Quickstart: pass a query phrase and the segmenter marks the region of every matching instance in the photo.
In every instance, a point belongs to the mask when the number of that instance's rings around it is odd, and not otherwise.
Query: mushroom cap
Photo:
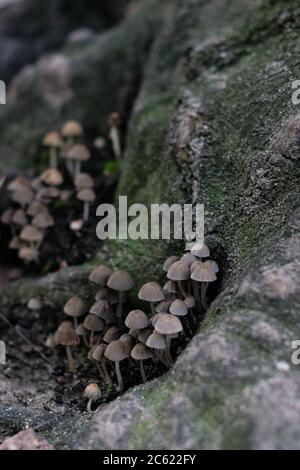
[[[216,273],[215,274],[219,272],[219,267],[217,263],[213,260],[208,260],[204,262],[204,265],[209,268],[212,272]]]
[[[31,186],[30,180],[24,176],[19,176],[13,180],[8,184],[7,189],[12,192],[23,190],[25,188],[29,189]]]
[[[103,330],[105,325],[104,321],[100,318],[97,316],[92,314],[88,314],[85,319],[83,324],[86,329],[93,332],[98,332]]]
[[[114,319],[114,313],[112,308],[108,302],[109,301],[101,300],[93,304],[93,305],[90,309],[89,313],[93,314],[106,321],[110,321]]]
[[[74,317],[79,317],[86,314],[87,310],[87,308],[85,304],[81,298],[77,296],[72,296],[67,302],[64,307],[64,313],[69,316]]]
[[[165,299],[157,304],[155,308],[156,313],[168,312],[170,306],[172,302],[172,300],[169,300]]]
[[[28,242],[40,242],[43,238],[43,234],[40,230],[35,227],[31,225],[26,225],[22,230],[20,234],[20,239],[25,241]]]
[[[32,201],[34,197],[34,193],[31,188],[28,188],[24,187],[24,188],[13,192],[11,196],[12,201],[13,201],[21,205],[22,206],[29,205]]]
[[[62,146],[62,140],[59,133],[56,131],[51,131],[44,136],[43,141],[43,145],[48,147],[59,148]]]
[[[85,173],[81,173],[77,175],[75,181],[75,186],[77,190],[88,189],[93,189],[94,187],[94,181],[92,177],[89,174]]]
[[[77,144],[72,147],[71,147],[67,153],[66,157],[69,159],[81,162],[88,161],[90,158],[90,153],[88,149],[85,145],[81,144]]]
[[[42,307],[42,305],[39,299],[37,298],[32,298],[28,301],[27,305],[27,308],[30,310],[37,311],[41,309]]]
[[[196,304],[196,301],[194,297],[190,295],[188,296],[184,299],[184,302],[188,309],[194,308]]]
[[[69,120],[64,124],[61,133],[62,131],[62,136],[66,138],[73,138],[82,136],[83,132],[83,129],[80,123],[81,122],[79,122],[75,120]]]
[[[148,338],[146,343],[146,347],[147,346],[152,349],[162,350],[166,349],[166,340],[164,336],[160,334],[156,331],[154,331]]]
[[[146,344],[147,340],[149,337],[153,332],[154,331],[150,328],[146,328],[139,332],[138,339],[141,343]]]
[[[39,229],[45,229],[54,226],[55,224],[53,217],[48,212],[42,211],[33,218],[32,222],[33,226],[34,226]]]
[[[16,236],[12,238],[9,244],[9,248],[13,250],[20,250],[22,248],[26,247],[26,243],[21,240],[20,239],[18,236]]]
[[[130,329],[140,330],[146,328],[148,325],[149,321],[147,316],[143,311],[139,310],[132,310],[127,316],[125,322],[126,327]]]
[[[81,323],[77,325],[76,330],[75,330],[77,335],[80,336],[85,336],[88,332],[84,326],[83,323]]]
[[[21,247],[18,254],[19,258],[25,261],[29,262],[37,260],[38,258],[39,253],[38,252],[35,248],[28,247],[24,246],[26,247]]]
[[[60,171],[54,168],[50,168],[50,169],[45,170],[40,177],[41,181],[46,184],[50,186],[60,186],[63,182],[64,181],[63,176]]]
[[[189,267],[197,260],[196,256],[195,256],[191,253],[186,253],[181,257],[180,261],[184,262]]]
[[[131,276],[128,272],[122,271],[115,271],[109,278],[107,282],[107,286],[112,289],[120,292],[124,292],[129,290],[134,287],[134,282]]]
[[[8,208],[2,213],[1,218],[1,223],[5,225],[10,225],[12,221],[12,216],[13,218],[14,212],[15,212],[13,208]]]
[[[177,294],[178,292],[178,290],[175,282],[171,280],[168,280],[165,284],[163,288],[163,290],[169,293]]]
[[[124,335],[120,336],[119,341],[120,341],[125,345],[128,355],[130,355],[130,353],[135,344],[135,342],[131,335],[127,334],[122,334]]]
[[[27,210],[27,215],[31,217],[34,217],[40,213],[43,212],[49,213],[48,209],[46,205],[40,203],[39,201],[33,200],[29,206]]]
[[[214,282],[217,278],[215,273],[211,271],[208,267],[203,264],[205,263],[199,263],[196,268],[194,268],[191,274],[191,279],[196,281],[199,282]]]
[[[66,331],[69,329],[73,329],[73,325],[71,321],[66,320],[62,322],[61,322],[57,330],[57,332],[61,332]]]
[[[102,343],[102,344],[95,346],[91,352],[90,357],[96,361],[100,362],[101,361],[104,359],[104,354],[107,347],[107,345],[106,345]]]
[[[172,335],[178,333],[180,333],[183,329],[180,319],[178,317],[171,314],[163,314],[157,321],[155,324],[155,330],[159,333],[165,335]]]
[[[171,303],[169,310],[171,314],[178,316],[186,316],[188,312],[188,309],[186,305],[183,300],[177,299]]]
[[[198,259],[198,260],[193,263],[190,267],[190,272],[192,273],[194,269],[197,269],[195,268],[203,266],[203,262],[202,261]]]
[[[67,329],[62,331],[57,331],[56,338],[56,343],[65,346],[76,346],[80,343],[80,339],[78,335],[76,334],[75,329],[71,327]]]
[[[96,197],[96,195],[93,189],[81,189],[77,194],[77,199],[83,202],[90,202],[88,203],[95,201]]]
[[[199,242],[192,246],[191,250],[191,254],[198,258],[205,258],[210,256],[210,251],[208,247],[205,243],[201,243]]]
[[[94,401],[98,400],[101,396],[101,390],[99,386],[95,383],[89,383],[85,388],[84,393],[84,397],[90,399]]]
[[[21,226],[24,226],[28,224],[28,221],[25,213],[23,209],[18,209],[13,213],[12,222],[14,223]]]
[[[116,340],[119,339],[121,334],[119,330],[115,327],[110,327],[106,332],[103,338],[103,342],[104,341],[107,343],[111,343],[111,342]]]
[[[104,265],[101,265],[97,267],[90,273],[89,277],[89,281],[103,287],[105,286],[109,278],[112,274],[113,273],[112,269]]]
[[[60,191],[57,187],[53,187],[49,186],[51,187],[44,187],[40,189],[36,195],[36,199],[41,202],[45,201],[45,202],[49,200],[47,199],[56,199],[60,197]]]
[[[167,277],[170,279],[174,281],[178,281],[187,280],[190,278],[190,272],[189,268],[185,263],[181,261],[177,261],[171,265],[167,273]]]
[[[152,353],[150,349],[146,347],[143,343],[139,343],[135,345],[131,352],[131,357],[136,360],[146,360],[152,357]]]
[[[117,292],[107,287],[101,287],[97,292],[95,298],[96,301],[103,300],[107,300],[110,304],[111,305],[117,304],[118,302],[118,297]]]
[[[162,312],[158,313],[151,317],[150,322],[152,326],[155,326],[156,322],[160,319],[162,315],[166,314],[168,312],[164,311],[166,312]]]
[[[163,265],[163,271],[168,272],[169,269],[172,264],[180,260],[180,257],[175,255],[172,256],[166,259]]]
[[[123,341],[116,340],[111,342],[110,342],[106,349],[104,354],[106,358],[113,362],[120,362],[125,359],[129,356],[126,346]]]
[[[138,298],[145,301],[152,302],[159,302],[165,299],[165,295],[162,288],[161,287],[158,283],[154,282],[148,282],[142,286],[138,294]]]

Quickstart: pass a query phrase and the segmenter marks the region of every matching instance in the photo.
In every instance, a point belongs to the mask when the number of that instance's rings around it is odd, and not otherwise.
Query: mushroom
[[[115,368],[117,376],[118,382],[118,390],[121,391],[124,389],[124,385],[122,376],[120,368],[120,362],[129,357],[128,353],[127,352],[126,345],[122,342],[118,340],[110,342],[106,349],[104,354],[107,359],[115,363]]]
[[[41,302],[39,298],[32,298],[28,301],[27,306],[27,308],[30,310],[34,312],[39,312],[37,311],[41,310],[42,306]]]
[[[31,184],[29,180],[29,179],[24,176],[19,176],[13,180],[8,184],[7,188],[10,192],[14,192],[19,191],[23,189],[29,189],[31,188]]]
[[[101,265],[97,267],[90,273],[89,277],[89,281],[102,287],[104,287],[106,284],[109,278],[112,274],[113,273],[112,269],[106,266],[102,265]]]
[[[43,145],[49,148],[50,166],[50,168],[57,168],[58,164],[58,152],[59,150],[62,146],[62,141],[59,133],[55,131],[52,131],[45,135],[44,139],[43,140]]]
[[[155,310],[156,313],[160,313],[168,311],[170,306],[172,302],[172,300],[170,299],[166,299],[160,302],[156,305]]]
[[[169,309],[170,313],[176,316],[186,316],[188,313],[188,309],[184,301],[180,300],[181,299],[176,299],[176,300],[172,302]]]
[[[124,343],[127,350],[128,355],[130,355],[130,353],[133,348],[135,344],[135,342],[132,336],[126,333],[122,335],[121,335],[119,339],[122,343]]]
[[[31,217],[34,217],[39,214],[43,212],[49,213],[48,209],[46,205],[42,204],[38,201],[37,200],[33,200],[27,209],[27,215]]]
[[[76,139],[78,139],[82,137],[83,133],[83,129],[79,121],[73,120],[68,120],[64,125],[61,132],[62,133],[62,137],[66,140],[67,146],[71,146],[75,143]]]
[[[124,297],[124,292],[125,292],[133,288],[134,282],[130,274],[124,271],[115,271],[109,278],[107,282],[107,286],[112,289],[118,292],[118,305],[116,314],[119,320],[121,320],[122,316],[123,301]]]
[[[34,193],[31,188],[27,188],[25,187],[23,188],[13,192],[11,196],[12,201],[17,203],[22,207],[28,206],[32,201],[34,197]]]
[[[121,160],[121,147],[119,130],[120,120],[120,114],[115,112],[110,114],[108,121],[110,128],[109,138],[110,138],[112,143],[113,149],[116,159],[117,160]]]
[[[115,327],[110,327],[106,332],[103,338],[103,342],[104,341],[109,344],[111,342],[119,339],[121,335],[120,331]]]
[[[77,296],[72,296],[67,302],[64,307],[64,313],[69,316],[73,318],[74,322],[74,326],[75,328],[79,325],[78,324],[77,318],[86,314],[87,312],[87,308],[85,304],[81,298]]]
[[[23,260],[26,264],[38,260],[38,256],[39,254],[36,248],[35,248],[24,246],[19,249],[19,253],[18,254],[19,258]]]
[[[131,353],[131,357],[136,360],[139,361],[141,375],[144,383],[146,383],[147,380],[144,368],[144,363],[143,361],[151,358],[152,354],[149,348],[147,348],[143,343],[139,343],[132,349]]]
[[[101,396],[101,390],[97,384],[95,383],[91,383],[87,385],[84,391],[84,397],[87,398],[88,398],[87,409],[88,413],[92,414],[93,412],[91,406],[92,408],[92,405],[93,401],[97,401]]]
[[[77,199],[83,202],[84,203],[83,218],[85,222],[87,222],[89,218],[89,216],[90,204],[95,201],[96,197],[95,193],[93,189],[82,189],[77,195]]]
[[[166,340],[165,336],[160,334],[156,331],[154,331],[148,338],[146,342],[146,346],[156,351],[156,355],[159,360],[163,365],[168,366],[169,364],[167,360],[166,360],[164,356],[164,352],[165,352],[167,347]]]
[[[173,263],[180,260],[180,257],[175,255],[172,256],[166,259],[163,265],[163,270],[164,272],[168,272],[169,269]]]
[[[18,252],[21,248],[26,247],[26,246],[25,242],[22,242],[18,236],[16,236],[12,238],[9,244],[9,248],[12,250],[18,250]]]
[[[139,332],[138,339],[141,343],[146,344],[147,341],[149,337],[153,332],[154,331],[150,328],[145,328]]]
[[[95,298],[96,301],[102,300],[106,300],[111,304],[109,305],[114,305],[118,303],[118,296],[116,292],[111,289],[107,287],[101,287],[97,292]]]
[[[31,248],[38,248],[38,245],[42,242],[43,238],[43,234],[40,230],[35,227],[31,225],[26,225],[22,230],[20,234],[20,239],[31,244]]]
[[[73,174],[74,182],[76,178],[81,172],[81,167],[82,163],[88,161],[90,158],[90,153],[88,149],[85,145],[81,144],[77,144],[72,147],[71,147],[66,156],[65,157],[76,163],[75,164],[74,175]]]
[[[105,138],[104,138],[100,136],[99,136],[95,138],[94,143],[94,147],[98,150],[103,150],[106,146],[106,142]]]
[[[1,218],[1,223],[4,225],[11,225],[13,216],[15,211],[14,210],[13,208],[8,208],[2,213]]]
[[[199,262],[193,270],[191,274],[191,279],[196,282],[193,283],[195,295],[195,298],[199,301],[199,283],[201,283],[201,296],[200,301],[205,311],[208,307],[206,296],[207,290],[209,283],[214,282],[217,278],[214,272],[210,270],[208,266],[201,262]]]
[[[94,187],[94,181],[93,179],[89,174],[85,173],[80,173],[76,176],[75,181],[75,186],[77,190],[78,191],[79,191],[83,189],[93,189]]]
[[[155,322],[154,329],[159,333],[166,336],[166,349],[168,359],[172,364],[173,360],[170,349],[171,343],[171,337],[174,335],[183,331],[183,328],[180,319],[176,316],[167,313],[161,315],[159,319]]]
[[[178,294],[178,290],[175,282],[171,280],[168,280],[163,287],[163,290],[169,294]]]
[[[76,334],[80,337],[82,337],[84,342],[87,347],[89,347],[89,345],[87,339],[87,334],[88,332],[84,326],[83,323],[80,323],[76,328]]]
[[[113,310],[108,301],[104,300],[100,300],[95,303],[90,309],[89,313],[96,315],[107,323],[113,323],[113,322],[115,318]]]
[[[147,327],[149,322],[147,315],[142,311],[140,310],[132,310],[127,316],[125,322],[125,324],[128,329],[141,330]]]
[[[217,263],[213,260],[208,260],[204,262],[204,265],[210,269],[210,270],[216,274],[219,272],[219,267]]]
[[[59,327],[56,334],[56,344],[62,345],[66,347],[67,356],[68,358],[69,369],[72,373],[76,370],[76,365],[71,351],[71,347],[79,345],[80,341],[79,337],[76,333],[73,327],[71,322],[63,321]]]
[[[105,383],[110,384],[112,383],[111,380],[110,376],[106,367],[104,354],[106,350],[107,346],[108,345],[102,344],[95,347],[94,347],[90,355],[91,358],[97,362],[97,366],[100,374]]]
[[[155,308],[154,303],[159,302],[165,299],[165,295],[162,288],[161,287],[158,283],[154,282],[148,282],[142,286],[138,294],[138,298],[145,301],[150,302],[152,313],[154,316],[155,314]]]
[[[99,332],[103,330],[105,325],[103,320],[97,316],[92,314],[88,314],[85,319],[83,324],[86,329],[90,331],[90,345],[92,345],[95,332]]]
[[[185,263],[181,261],[177,261],[171,265],[167,273],[168,280],[169,279],[177,282],[178,288],[180,292],[184,299],[187,295],[187,294],[184,289],[182,283],[182,281],[191,279],[190,278],[190,272],[189,268],[186,263]]]
[[[43,172],[41,176],[40,175],[40,180],[44,183],[49,186],[59,186],[63,184],[63,176],[60,171],[59,171],[55,168],[50,168]]]
[[[185,253],[180,259],[180,261],[184,262],[189,267],[197,260],[196,256],[195,256],[191,253]]]
[[[208,247],[205,243],[201,243],[199,242],[192,246],[191,251],[190,249],[191,254],[198,258],[205,258],[210,256],[210,251]]]
[[[32,225],[41,230],[44,230],[55,225],[54,219],[53,218],[50,214],[49,212],[42,211],[35,216],[32,221]]]

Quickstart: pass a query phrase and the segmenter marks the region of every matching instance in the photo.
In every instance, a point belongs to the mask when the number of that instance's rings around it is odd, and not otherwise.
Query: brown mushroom
[[[30,225],[26,225],[22,230],[20,234],[20,239],[26,242],[28,242],[31,246],[31,248],[38,248],[39,244],[42,242],[43,238],[43,234],[40,230],[35,227]]]
[[[28,264],[34,261],[37,261],[38,259],[39,254],[37,249],[35,248],[24,246],[19,249],[18,257],[22,260],[27,264]]]
[[[124,293],[129,290],[133,288],[134,282],[130,274],[124,271],[115,271],[109,278],[107,282],[107,286],[112,289],[118,292],[118,305],[116,314],[119,320],[121,320],[122,316]]]
[[[52,131],[45,135],[45,136],[43,140],[43,145],[49,148],[50,169],[51,168],[57,168],[58,164],[58,152],[62,145],[62,141],[59,133],[55,131]]]
[[[85,315],[87,312],[87,308],[85,304],[81,298],[77,296],[72,296],[67,302],[64,307],[64,313],[69,316],[73,318],[75,329],[78,325],[78,320],[77,322],[78,317]]]
[[[89,347],[88,340],[87,341],[87,336],[88,332],[84,326],[83,323],[79,323],[81,324],[78,324],[75,331],[78,336],[83,338],[84,344],[88,347]]]
[[[39,213],[32,219],[32,225],[41,230],[45,230],[46,229],[54,226],[55,224],[53,217],[51,216],[49,212],[43,211]]]
[[[104,320],[108,324],[113,322],[115,318],[113,310],[108,301],[102,300],[100,300],[95,303],[90,309],[89,313],[93,314]]]
[[[94,187],[94,181],[92,177],[89,174],[85,173],[80,173],[76,176],[75,181],[75,186],[78,192],[79,191],[85,189],[93,189]]]
[[[209,269],[209,267],[203,263],[199,262],[196,268],[192,271],[191,275],[191,279],[196,282],[193,283],[195,295],[195,298],[199,301],[199,283],[201,283],[201,296],[200,301],[205,311],[208,307],[206,296],[209,283],[214,282],[217,278],[215,273]]]
[[[163,271],[167,273],[172,264],[176,263],[175,262],[180,260],[180,257],[175,255],[172,256],[166,259],[163,265]]]
[[[167,273],[167,277],[171,280],[177,282],[178,288],[180,292],[184,299],[187,295],[188,295],[184,289],[182,282],[190,279],[190,272],[189,268],[186,263],[185,263],[181,261],[177,261],[171,265]]]
[[[125,324],[128,329],[141,330],[147,327],[149,322],[147,316],[143,311],[139,310],[132,310],[127,316],[125,322]]]
[[[87,147],[82,144],[77,144],[72,147],[71,147],[66,156],[69,159],[75,163],[74,176],[73,174],[74,182],[76,178],[81,172],[81,167],[82,163],[88,161],[90,158],[90,153]]]
[[[105,357],[105,353],[107,346],[108,345],[102,344],[95,346],[92,351],[90,357],[97,362],[97,366],[100,374],[105,383],[110,384],[112,383],[111,380],[110,376],[107,369],[105,361],[106,361]]]
[[[92,405],[93,401],[97,401],[100,397],[101,399],[101,390],[97,384],[95,383],[91,383],[87,385],[84,391],[84,397],[87,398],[88,398],[87,409],[88,413],[92,414],[93,413],[92,409]]]
[[[148,282],[142,286],[138,294],[138,298],[145,301],[150,302],[152,313],[154,316],[155,314],[155,306],[154,304],[161,301],[165,299],[165,295],[162,288],[161,287],[158,283],[154,282]]]
[[[72,355],[71,347],[79,345],[80,341],[79,337],[76,333],[70,322],[63,322],[59,327],[56,336],[56,344],[62,345],[66,347],[67,356],[68,358],[69,370],[73,373],[76,369],[76,365],[74,359]]]
[[[40,175],[40,180],[44,183],[49,186],[59,186],[63,184],[63,176],[60,171],[55,168],[50,168],[43,172],[41,176]]]
[[[171,348],[171,342],[172,336],[183,331],[182,323],[178,317],[167,313],[162,315],[157,321],[154,326],[155,330],[159,333],[166,336],[166,345],[167,357],[171,364],[173,361],[170,348]]]
[[[90,331],[90,345],[94,344],[93,343],[94,335],[95,332],[99,332],[103,330],[105,325],[104,321],[100,318],[95,315],[91,314],[88,314],[85,319],[83,324],[86,329]]]
[[[118,303],[118,297],[117,292],[107,287],[101,287],[97,292],[95,298],[96,301],[102,300],[106,300],[111,304],[109,305],[114,305]]]
[[[205,243],[201,243],[199,242],[192,246],[191,250],[191,254],[198,258],[206,258],[210,256],[210,251],[208,247]]]
[[[115,327],[110,327],[106,332],[102,340],[109,344],[110,343],[113,341],[117,340],[120,338],[121,334],[120,330],[119,330]]]
[[[122,342],[118,340],[114,341],[112,341],[107,347],[104,354],[107,359],[113,362],[114,362],[118,381],[118,390],[121,391],[124,389],[124,385],[122,376],[120,368],[120,362],[129,357],[128,353],[127,352],[126,345]]]
[[[100,287],[104,287],[106,284],[109,278],[112,274],[113,273],[112,269],[104,265],[101,265],[97,267],[90,273],[89,277],[89,281],[100,286]]]
[[[84,204],[83,215],[83,219],[86,223],[89,219],[90,204],[95,201],[96,197],[94,190],[90,189],[82,189],[77,195],[77,199],[83,202]]]
[[[146,383],[147,379],[144,368],[144,361],[151,358],[152,356],[151,350],[148,348],[142,343],[138,343],[132,350],[131,353],[131,357],[136,360],[139,361],[141,375],[144,383]]]

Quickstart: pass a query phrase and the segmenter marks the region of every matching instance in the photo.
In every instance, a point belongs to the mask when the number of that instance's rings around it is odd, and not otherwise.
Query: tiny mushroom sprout
[[[112,289],[118,292],[118,301],[117,312],[116,312],[118,319],[122,319],[123,308],[124,292],[128,291],[134,287],[134,282],[131,276],[128,272],[124,271],[115,271],[109,278],[107,282],[107,286]]]
[[[80,339],[72,325],[72,322],[64,321],[59,327],[56,334],[56,342],[58,345],[62,345],[66,347],[67,356],[68,358],[69,370],[73,373],[76,369],[76,365],[71,351],[71,347],[79,345]]]
[[[112,269],[104,265],[101,265],[97,267],[90,273],[89,277],[89,281],[102,287],[106,286],[106,284],[109,278],[113,273]]]
[[[143,311],[139,310],[132,310],[127,316],[125,321],[125,325],[128,329],[141,330],[142,330],[148,326],[149,321],[147,316]]]
[[[57,168],[58,164],[58,152],[59,150],[62,146],[62,140],[59,133],[55,131],[52,131],[45,135],[45,136],[43,140],[43,144],[44,146],[49,148],[50,166],[52,168]]]
[[[175,282],[171,280],[168,280],[163,287],[163,290],[168,294],[178,294],[178,290]]]
[[[146,347],[143,343],[137,343],[139,344],[135,345],[131,352],[131,357],[136,360],[139,361],[141,374],[144,383],[146,383],[147,379],[144,368],[144,361],[151,358],[152,357],[152,353],[150,349]]]
[[[139,332],[138,339],[141,343],[146,344],[147,341],[149,337],[153,332],[154,331],[150,328],[145,328]]]
[[[88,413],[92,414],[93,412],[91,407],[93,402],[99,400],[97,399],[101,398],[101,390],[99,386],[95,383],[91,383],[87,385],[84,391],[84,397],[88,399],[87,408]]]
[[[165,299],[165,295],[162,288],[161,287],[158,283],[154,282],[148,282],[142,286],[138,294],[138,298],[145,301],[150,302],[152,313],[154,316],[155,314],[155,306],[154,304],[161,301]]]
[[[81,167],[82,163],[88,161],[90,158],[90,153],[88,149],[85,145],[81,144],[77,144],[70,148],[68,152],[66,157],[72,161],[75,162],[74,179],[75,180],[77,176],[81,173]]]
[[[172,336],[183,331],[182,323],[178,317],[171,314],[165,313],[167,314],[162,314],[155,324],[155,331],[161,334],[166,336],[166,345],[167,357],[170,363],[173,363],[173,360],[170,349]]]
[[[93,314],[88,314],[85,318],[84,322],[83,324],[86,329],[90,331],[90,345],[93,345],[94,333],[97,333],[104,330],[105,324],[103,320],[97,316]]]
[[[190,278],[190,270],[188,265],[182,261],[177,261],[171,265],[167,273],[167,277],[171,280],[177,282],[178,288],[184,299],[187,295],[182,284],[183,281],[191,279]]]
[[[40,177],[40,180],[44,183],[49,186],[58,186],[62,185],[64,180],[62,175],[60,171],[55,168],[52,168],[45,170]]]
[[[87,308],[84,302],[81,298],[77,296],[74,296],[68,300],[64,307],[64,313],[69,316],[73,318],[74,322],[75,329],[78,325],[78,320],[77,322],[78,317],[85,315],[87,312]]]
[[[110,384],[112,384],[111,379],[106,366],[106,359],[104,355],[105,351],[106,351],[107,345],[103,344],[102,344],[95,346],[92,350],[90,355],[91,359],[92,359],[97,362],[97,366],[102,379],[105,383]]]
[[[121,147],[119,129],[120,121],[120,117],[119,113],[113,112],[115,113],[111,113],[109,117],[108,122],[110,126],[110,131],[109,136],[111,140],[113,148],[114,153],[117,160],[121,160]]]
[[[115,341],[110,342],[106,349],[104,354],[107,359],[113,362],[114,362],[118,381],[118,390],[121,391],[124,389],[124,385],[122,376],[120,368],[120,362],[129,357],[126,346],[122,341],[117,340]]]
[[[208,307],[206,297],[207,290],[209,283],[216,281],[217,277],[216,278],[216,273],[212,271],[208,266],[201,262],[198,262],[196,266],[192,271],[191,278],[194,282],[193,283],[195,297],[199,302],[199,283],[201,283],[201,296],[200,301],[205,311]]]
[[[89,219],[90,204],[94,202],[96,198],[96,197],[95,193],[93,189],[84,189],[80,191],[79,191],[76,198],[84,203],[83,218],[83,219],[86,223]]]

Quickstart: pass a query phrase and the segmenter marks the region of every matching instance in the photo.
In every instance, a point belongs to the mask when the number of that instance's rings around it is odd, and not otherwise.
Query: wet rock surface
[[[73,97],[67,105],[45,107],[45,97],[33,93],[31,85],[22,92],[22,99],[3,110],[0,140],[4,166],[12,159],[21,163],[21,155],[39,155],[35,144],[45,128],[73,112],[90,126],[104,126],[104,118],[112,109],[119,108],[131,119],[126,133],[126,153],[118,194],[128,194],[130,202],[150,203],[156,201],[184,203],[193,200],[205,204],[207,241],[222,268],[222,286],[198,332],[169,373],[145,385],[136,387],[110,403],[102,405],[91,419],[83,413],[74,417],[68,405],[54,433],[51,429],[52,416],[31,406],[25,407],[17,400],[14,405],[2,404],[2,421],[10,436],[23,429],[28,417],[39,427],[39,422],[45,423],[40,432],[58,447],[98,449],[277,449],[300,448],[299,421],[300,398],[299,367],[291,363],[292,341],[299,338],[300,282],[299,141],[296,126],[298,110],[291,102],[291,81],[300,76],[296,52],[300,47],[298,35],[300,21],[298,1],[207,1],[194,0],[165,2],[165,11],[159,10],[159,21],[155,14],[158,2],[151,0],[114,30],[92,41],[89,47],[72,53],[64,51],[78,70],[72,82]],[[147,279],[160,280],[161,263],[166,256],[180,251],[176,244],[125,241],[107,243],[96,258],[128,270],[141,284]],[[58,309],[70,293],[83,291],[89,297],[83,279],[88,267],[82,266],[37,280],[21,281],[4,289],[1,295],[1,303],[7,310],[31,292],[44,293],[47,302]],[[24,115],[24,106],[34,98],[35,105],[29,121]],[[134,46],[137,52],[133,61],[123,50]],[[24,137],[21,143],[14,140],[19,131]],[[39,76],[35,65],[33,77]]]

